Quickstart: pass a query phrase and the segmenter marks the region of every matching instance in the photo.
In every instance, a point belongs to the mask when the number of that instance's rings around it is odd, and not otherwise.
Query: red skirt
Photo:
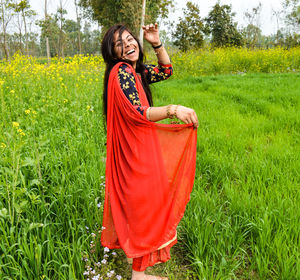
[[[146,255],[137,258],[133,258],[132,267],[133,270],[138,271],[145,271],[147,267],[154,266],[154,265],[159,263],[163,263],[167,261],[171,258],[170,253],[170,251],[171,247],[177,243],[177,239],[175,239],[169,244],[161,249],[159,249]]]

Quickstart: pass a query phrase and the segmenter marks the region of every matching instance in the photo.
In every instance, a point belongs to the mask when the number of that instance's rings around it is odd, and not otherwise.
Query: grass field
[[[194,189],[184,217],[179,228],[181,242],[174,252],[175,260],[159,269],[169,274],[172,279],[199,279],[300,279],[300,239],[299,150],[300,134],[299,101],[300,73],[245,73],[239,69],[232,74],[215,76],[185,75],[178,75],[165,82],[152,86],[156,106],[174,103],[194,108],[198,115],[200,126],[198,131],[197,168]],[[75,59],[66,64],[52,64],[49,68],[44,65],[33,64],[20,57],[0,71],[0,273],[0,279],[85,279],[86,266],[91,265],[107,279],[116,279],[116,272],[126,277],[126,265],[110,251],[106,257],[99,243],[105,168],[103,159],[105,155],[105,135],[102,122],[101,101],[103,67],[100,59],[91,57],[80,59],[80,63]],[[192,271],[182,271],[181,263],[190,262]],[[176,68],[180,70],[180,61],[175,59]],[[107,275],[112,269],[116,271],[114,276]]]

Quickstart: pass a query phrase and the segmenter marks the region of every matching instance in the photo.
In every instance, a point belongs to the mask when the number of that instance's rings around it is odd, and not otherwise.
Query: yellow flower
[[[26,109],[28,110],[25,110],[25,112],[27,115],[30,114],[30,109]]]
[[[32,110],[32,114],[36,115],[38,113],[34,110]]]
[[[17,122],[12,122],[13,127],[19,127],[19,123]]]
[[[6,144],[2,142],[0,145],[0,147],[4,149],[5,147],[6,149]]]
[[[64,101],[64,103],[68,103],[68,99],[64,99],[63,103]]]
[[[15,90],[11,90],[10,93],[13,94],[15,93]]]
[[[25,136],[25,134],[22,129],[19,129],[17,130],[21,136]]]
[[[89,111],[93,112],[94,111],[93,106],[89,105],[87,105],[86,109],[87,107],[87,111]]]

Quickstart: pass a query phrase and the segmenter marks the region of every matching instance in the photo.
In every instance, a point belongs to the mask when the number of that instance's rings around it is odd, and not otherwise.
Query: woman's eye
[[[128,39],[129,42],[133,41],[133,38],[132,37]]]

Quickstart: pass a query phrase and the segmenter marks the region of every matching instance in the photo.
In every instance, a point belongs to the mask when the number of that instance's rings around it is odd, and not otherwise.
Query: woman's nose
[[[126,47],[130,45],[129,41],[125,40],[124,42],[125,46]]]

